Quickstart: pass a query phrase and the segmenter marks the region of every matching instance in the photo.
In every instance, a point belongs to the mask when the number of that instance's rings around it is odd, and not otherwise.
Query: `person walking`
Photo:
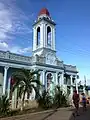
[[[72,115],[76,116],[75,115],[79,116],[79,104],[80,98],[78,92],[77,94],[77,90],[75,90],[73,94],[73,98],[72,96],[74,107],[75,105],[75,113]]]
[[[82,99],[83,111],[87,110],[86,109],[86,105],[87,101],[86,97],[84,93],[82,93]]]

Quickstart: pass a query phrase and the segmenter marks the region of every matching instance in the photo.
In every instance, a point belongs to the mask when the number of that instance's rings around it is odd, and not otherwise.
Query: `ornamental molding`
[[[9,51],[5,52],[6,51],[0,51],[0,58],[3,59],[11,61],[9,60],[13,61],[11,60],[16,61],[29,63],[32,63],[32,57],[25,56],[17,54],[11,53]]]

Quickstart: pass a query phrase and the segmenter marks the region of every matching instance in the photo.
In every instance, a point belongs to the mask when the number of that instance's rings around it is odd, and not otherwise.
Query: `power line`
[[[90,53],[87,49],[86,51],[84,47],[83,49],[78,45],[80,44],[75,43],[70,42],[72,41],[67,41],[69,42],[64,44],[68,44],[69,43],[72,47],[72,49],[68,49],[68,50],[72,51],[71,50],[73,51],[73,47],[74,45],[74,50],[78,50],[82,55],[83,53],[82,52],[86,53],[84,54],[85,56],[85,54],[90,55]],[[63,49],[67,49],[68,48],[61,48]],[[61,45],[60,49],[61,47],[62,47]],[[66,47],[68,47],[67,45]]]
[[[76,52],[78,51],[78,53],[76,53],[73,51],[73,49],[63,48],[59,48],[58,51],[59,53],[59,50],[63,52],[69,52],[67,53],[72,54],[76,56],[78,55],[83,56],[81,55],[86,56],[90,56],[90,52],[86,51],[88,52],[85,52],[85,55],[82,51],[82,50],[77,50]]]

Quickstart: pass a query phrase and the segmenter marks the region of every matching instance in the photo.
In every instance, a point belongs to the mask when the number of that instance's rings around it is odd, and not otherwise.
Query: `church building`
[[[55,28],[56,30],[56,25],[54,21],[52,19],[49,12],[46,8],[43,8],[39,13],[36,21],[34,22],[33,27],[33,37],[32,52],[32,56],[26,56],[12,53],[8,51],[0,51],[0,85],[1,83],[0,90],[0,95],[8,93],[8,97],[10,93],[10,87],[11,83],[10,82],[10,78],[13,72],[17,70],[18,68],[33,69],[35,70],[38,69],[40,70],[40,79],[42,83],[46,90],[48,90],[52,92],[55,85],[60,85],[63,90],[67,93],[69,89],[71,95],[73,94],[73,90],[76,89],[78,90],[77,79],[78,72],[76,66],[64,64],[64,62],[59,60],[57,56],[56,55],[56,48],[55,39],[56,33]],[[30,99],[32,99],[31,97]]]

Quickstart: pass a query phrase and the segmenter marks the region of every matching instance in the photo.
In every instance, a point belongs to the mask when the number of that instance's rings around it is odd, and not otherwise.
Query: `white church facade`
[[[11,74],[19,68],[32,69],[39,69],[40,71],[40,79],[46,90],[50,90],[52,91],[54,86],[56,85],[60,85],[66,93],[67,92],[69,88],[71,94],[72,94],[74,89],[76,89],[78,90],[77,82],[77,78],[78,72],[76,66],[68,65],[64,64],[64,62],[59,60],[56,55],[56,51],[55,36],[55,23],[50,16],[50,15],[47,9],[45,8],[43,8],[40,12],[38,16],[38,18],[33,25],[33,47],[32,56],[30,57],[25,56],[17,54],[12,53],[8,51],[0,51],[0,85],[1,83],[0,90],[0,95],[4,94],[7,92],[9,97],[10,91],[10,80]]]

